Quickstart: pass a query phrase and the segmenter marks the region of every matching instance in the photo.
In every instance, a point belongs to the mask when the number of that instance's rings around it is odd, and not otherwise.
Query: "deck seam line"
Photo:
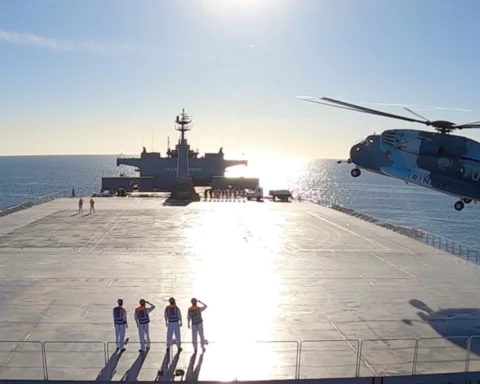
[[[338,333],[349,346],[353,351],[358,353],[353,346],[346,337],[335,324],[331,321],[330,322],[330,323],[332,326]],[[375,371],[367,361],[360,355],[361,362],[362,361],[363,361],[367,367],[371,370],[375,377],[377,375]],[[360,345],[357,347],[360,348]]]

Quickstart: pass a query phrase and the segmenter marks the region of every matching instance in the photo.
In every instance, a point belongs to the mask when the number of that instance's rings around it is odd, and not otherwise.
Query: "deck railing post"
[[[412,367],[412,376],[415,375],[416,371],[417,362],[418,352],[419,341],[418,337],[415,341],[414,353]]]
[[[299,377],[300,371],[300,363],[301,345],[301,341],[300,344],[297,340],[297,346],[296,363],[296,369],[295,376],[296,380],[299,380],[301,378]]]
[[[48,381],[49,381],[48,369],[47,358],[46,354],[45,343],[43,342],[41,343],[42,347],[42,353],[44,360],[44,372],[45,380]]]
[[[362,355],[363,341],[364,340],[360,340],[359,342],[357,354],[356,370],[355,375],[356,378],[360,377],[360,371]]]
[[[467,346],[466,364],[465,365],[465,372],[468,372],[469,370],[469,366],[471,351],[471,347],[472,337],[471,335],[468,339]]]

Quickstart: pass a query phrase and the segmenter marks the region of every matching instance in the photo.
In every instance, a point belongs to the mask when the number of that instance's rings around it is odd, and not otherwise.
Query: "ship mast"
[[[175,123],[177,124],[175,128],[176,130],[181,132],[180,146],[181,145],[186,145],[185,132],[191,130],[191,127],[189,126],[192,122],[190,117],[186,114],[184,109],[182,109],[182,113],[176,117]]]
[[[182,109],[182,114],[177,116],[175,121],[176,125],[175,129],[181,132],[181,138],[179,143],[177,146],[177,178],[189,177],[189,147],[187,141],[185,137],[185,132],[190,130],[191,118],[186,114],[184,109]]]

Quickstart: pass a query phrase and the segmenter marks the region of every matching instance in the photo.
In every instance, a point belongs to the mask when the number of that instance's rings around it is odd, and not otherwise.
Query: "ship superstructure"
[[[225,160],[222,147],[217,153],[206,153],[202,156],[190,147],[185,134],[192,129],[192,120],[183,109],[181,114],[175,118],[175,129],[180,132],[180,136],[174,149],[167,148],[166,156],[162,157],[160,152],[148,152],[144,146],[140,158],[119,157],[116,162],[117,166],[124,165],[135,167],[140,176],[135,178],[127,177],[106,177],[102,179],[102,190],[116,190],[120,188],[128,188],[132,182],[138,184],[139,189],[146,191],[156,190],[161,191],[171,191],[180,168],[184,170],[188,168],[188,175],[192,178],[194,186],[210,186],[214,177],[223,177],[227,168],[240,165],[248,166],[248,160]],[[185,151],[182,156],[181,151]]]

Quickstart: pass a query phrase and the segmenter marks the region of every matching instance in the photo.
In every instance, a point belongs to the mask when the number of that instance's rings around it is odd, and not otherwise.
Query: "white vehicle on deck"
[[[254,199],[257,201],[262,201],[264,196],[263,192],[263,188],[258,187],[252,190],[247,190],[247,200],[249,201],[253,199]]]

